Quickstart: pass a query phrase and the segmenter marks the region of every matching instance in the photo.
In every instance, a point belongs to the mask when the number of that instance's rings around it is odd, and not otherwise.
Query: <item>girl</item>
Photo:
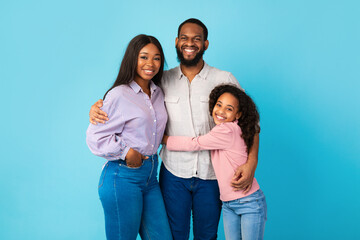
[[[95,155],[103,157],[108,160],[103,169],[99,183],[99,195],[104,210],[106,233],[107,239],[136,239],[139,232],[142,239],[172,239],[164,204],[157,179],[158,158],[156,153],[164,132],[167,120],[167,114],[165,109],[163,92],[158,86],[163,73],[164,57],[162,48],[158,40],[152,36],[138,35],[130,41],[123,58],[117,78],[114,84],[106,93],[104,97],[104,104],[102,109],[109,114],[109,119],[106,124],[89,125],[87,132],[87,143],[90,149]]]
[[[169,150],[178,151],[188,151],[211,150],[211,158],[220,189],[220,198],[223,203],[223,217],[226,239],[230,240],[237,239],[263,239],[266,216],[266,204],[265,197],[258,184],[255,177],[251,188],[248,192],[240,191],[235,191],[231,186],[231,181],[237,167],[247,162],[248,152],[253,143],[254,135],[259,132],[258,122],[259,116],[254,101],[241,90],[235,86],[231,85],[221,85],[214,88],[210,95],[209,106],[210,114],[213,118],[216,125],[208,134],[194,138],[181,136],[164,136],[163,141]]]

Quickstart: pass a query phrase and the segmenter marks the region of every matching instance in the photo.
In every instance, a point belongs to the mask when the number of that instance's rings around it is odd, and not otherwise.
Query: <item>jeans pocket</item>
[[[259,189],[258,191],[253,194],[257,194],[254,197],[254,203],[258,208],[259,209],[265,212],[266,214],[266,206],[267,208],[266,203],[265,196],[261,190]]]
[[[142,160],[142,164],[138,167],[129,167],[127,164],[126,160],[119,160],[119,166],[124,167],[128,169],[137,170],[135,169],[140,169],[144,164],[144,160]]]
[[[263,208],[263,202],[264,196],[260,190],[257,191],[245,197],[237,199],[237,204],[239,204],[255,210],[255,209],[259,209]]]
[[[109,163],[106,163],[103,168],[102,171],[102,173],[101,173],[98,185],[98,189],[100,189],[103,185],[107,170],[108,166]]]

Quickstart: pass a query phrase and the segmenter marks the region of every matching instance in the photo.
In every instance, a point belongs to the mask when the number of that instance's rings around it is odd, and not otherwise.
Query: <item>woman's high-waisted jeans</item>
[[[142,239],[163,240],[172,239],[169,225],[162,196],[156,176],[157,174],[158,162],[157,155],[153,155],[143,161],[142,167],[134,168],[129,168],[124,160],[112,161],[107,162],[103,169],[99,183],[99,195],[104,210],[105,218],[106,235],[108,240],[118,240],[122,239],[131,240],[135,240],[139,232]]]
[[[230,201],[224,202],[222,207],[223,211],[223,219],[225,234],[227,240],[262,240],[264,235],[265,222],[267,218],[267,207],[265,197],[262,191],[260,189],[252,194],[248,196],[234,200]]]

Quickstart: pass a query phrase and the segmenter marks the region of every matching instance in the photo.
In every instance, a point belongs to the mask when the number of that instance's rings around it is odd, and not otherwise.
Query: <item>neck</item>
[[[180,66],[182,73],[189,79],[190,83],[194,78],[202,69],[204,65],[204,60],[202,59],[194,66],[186,66],[182,64],[180,64]]]
[[[134,81],[140,86],[144,93],[145,93],[150,97],[151,92],[150,91],[150,81],[146,81],[141,79],[135,79]]]

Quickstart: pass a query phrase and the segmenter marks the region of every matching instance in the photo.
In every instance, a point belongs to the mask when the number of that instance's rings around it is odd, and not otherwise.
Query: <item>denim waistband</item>
[[[156,154],[152,154],[154,155],[144,155],[148,157],[147,159],[143,159],[143,161],[152,160],[158,160],[158,155]],[[111,161],[110,162],[118,163],[126,161],[123,159],[120,159]]]
[[[149,158],[143,160],[158,160],[158,155],[156,154],[152,154],[154,155],[144,155],[148,157]]]

